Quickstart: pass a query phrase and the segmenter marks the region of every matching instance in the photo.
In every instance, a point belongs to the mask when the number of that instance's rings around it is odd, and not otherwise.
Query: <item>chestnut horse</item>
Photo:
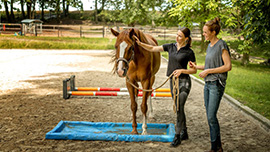
[[[115,65],[113,70],[117,73],[119,77],[127,77],[126,81],[126,86],[129,92],[131,102],[132,118],[133,118],[132,125],[133,129],[131,133],[134,134],[138,134],[137,127],[136,117],[137,107],[138,89],[134,88],[130,83],[131,83],[138,87],[138,82],[141,82],[142,88],[145,89],[152,89],[152,86],[155,80],[155,75],[158,71],[160,67],[161,57],[159,52],[150,52],[138,46],[133,37],[134,34],[142,42],[153,45],[158,45],[157,41],[153,37],[149,35],[144,33],[137,29],[131,29],[125,30],[120,33],[112,29],[111,30],[112,34],[117,37],[116,41],[115,46],[116,51],[112,61],[114,61]],[[142,136],[143,135],[147,134],[147,109],[148,111],[147,102],[147,98],[151,96],[151,92],[144,91],[143,94],[141,106],[141,110],[143,115]],[[127,82],[128,78],[129,82]]]

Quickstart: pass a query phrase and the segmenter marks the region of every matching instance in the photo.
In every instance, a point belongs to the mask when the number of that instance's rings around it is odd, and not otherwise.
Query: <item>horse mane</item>
[[[149,35],[144,34],[143,32],[138,29],[134,28],[130,29],[127,29],[119,33],[118,38],[119,36],[119,40],[124,40],[130,43],[133,43],[135,41],[133,37],[132,36],[134,35],[142,42],[149,44],[150,44],[152,43],[148,40],[153,40],[152,44],[153,43],[155,43],[157,46],[158,42],[156,40]],[[115,63],[114,66],[113,70],[112,68],[112,73],[114,74],[116,73],[115,69],[116,71],[116,65],[117,59],[116,55],[116,51],[115,49],[111,52],[112,56],[110,63]],[[115,45],[117,46],[119,45],[117,41]],[[150,39],[148,39],[146,38],[149,37]]]

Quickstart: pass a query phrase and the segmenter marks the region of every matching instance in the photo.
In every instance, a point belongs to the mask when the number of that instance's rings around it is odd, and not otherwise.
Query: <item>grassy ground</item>
[[[6,36],[0,36],[0,48],[5,49],[13,48],[14,49],[18,48],[25,49],[85,49],[89,50],[92,49],[103,50],[110,49],[114,49],[114,47],[115,39],[103,38],[78,38],[60,37],[62,38],[54,37],[30,37],[14,36],[10,36],[4,35]]]
[[[257,64],[251,64],[247,66],[242,66],[239,61],[232,60],[232,69],[229,73],[227,84],[225,92],[245,105],[256,111],[270,120],[270,98],[269,94],[270,86],[270,69],[269,67]],[[6,36],[0,35],[0,48],[3,49],[17,48],[26,49],[88,49],[86,50],[93,49],[101,50],[106,49],[114,49],[115,39],[103,38],[74,38],[40,37],[36,37]],[[199,44],[193,43],[192,49],[194,50],[196,57],[197,64],[200,65],[204,64],[205,53],[199,53]],[[159,45],[174,42],[173,40],[169,41],[159,40]],[[167,58],[167,53],[164,51],[163,56]],[[199,78],[198,74],[201,71],[199,71],[194,75]]]

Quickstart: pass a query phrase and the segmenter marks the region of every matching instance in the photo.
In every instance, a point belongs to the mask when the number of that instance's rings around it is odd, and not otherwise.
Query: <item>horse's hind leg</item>
[[[154,115],[152,103],[152,98],[151,97],[152,91],[149,97],[148,96],[149,102],[148,101],[149,105],[148,103],[149,107],[149,117],[150,119],[154,119]],[[152,86],[155,80],[155,76],[151,77],[151,79],[150,84],[151,82],[150,86],[152,89]]]
[[[133,130],[132,130],[131,134],[138,134],[137,129],[136,115],[137,109],[137,96],[136,91],[137,93],[139,92],[134,89],[136,88],[134,88],[128,83],[126,83],[126,85],[128,89],[130,96],[131,103],[132,117],[133,120],[132,123]],[[134,81],[132,83],[136,85],[137,86],[139,85]]]
[[[143,118],[142,131],[142,135],[146,135],[147,133],[147,109],[148,111],[147,102],[147,98],[150,96],[151,92],[148,92],[144,91],[143,94],[143,98],[141,106],[141,110],[143,114]],[[144,89],[150,89],[150,80],[145,80],[147,81],[142,82],[142,85]]]

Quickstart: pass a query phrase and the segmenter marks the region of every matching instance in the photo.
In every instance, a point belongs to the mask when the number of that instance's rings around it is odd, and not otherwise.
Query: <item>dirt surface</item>
[[[156,142],[125,142],[103,141],[48,140],[45,139],[45,134],[54,128],[60,120],[75,121],[112,122],[131,122],[131,117],[130,102],[128,97],[104,97],[98,98],[76,97],[66,100],[62,99],[62,80],[76,74],[76,85],[82,87],[86,86],[91,87],[125,87],[125,80],[111,74],[112,64],[109,63],[110,57],[110,51],[80,51],[76,50],[72,51],[62,50],[0,50],[0,72],[1,76],[0,83],[0,151],[31,151],[35,152],[40,151],[118,151],[183,151],[202,152],[210,148],[209,130],[203,103],[203,86],[195,81],[192,81],[192,89],[186,104],[186,111],[189,140],[183,141],[179,147],[175,148],[169,148],[170,143]],[[270,152],[270,134],[261,128],[254,122],[239,111],[232,107],[223,99],[221,103],[218,115],[221,127],[221,134],[224,151],[231,152]],[[148,123],[174,123],[176,119],[173,109],[171,98],[153,98],[154,119],[149,119]],[[156,78],[155,87],[163,83],[166,79],[165,75],[166,71],[167,62],[163,61],[159,72]],[[138,119],[138,123],[142,123],[142,115],[139,108],[137,113]],[[169,87],[169,82],[164,87]]]

